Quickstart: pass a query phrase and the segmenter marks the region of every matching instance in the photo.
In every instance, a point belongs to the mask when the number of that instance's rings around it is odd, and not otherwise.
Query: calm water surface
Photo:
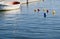
[[[60,39],[60,6],[59,2],[60,4],[60,0],[54,0],[56,1],[52,0],[53,1],[49,0],[45,0],[45,2],[39,2],[29,3],[28,6],[25,4],[21,5],[21,8],[17,10],[8,11],[0,12],[0,39]],[[43,17],[43,13],[42,9],[45,8],[49,10],[49,15],[48,13],[46,18]],[[54,17],[51,12],[53,8],[54,9],[56,10],[56,14]],[[34,9],[36,9],[39,8],[40,10],[40,12],[34,12]]]

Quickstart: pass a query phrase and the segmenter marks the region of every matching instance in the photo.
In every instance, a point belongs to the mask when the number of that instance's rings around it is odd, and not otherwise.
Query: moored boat
[[[20,2],[14,1],[14,2],[2,3],[0,3],[0,10],[11,10],[20,8]]]

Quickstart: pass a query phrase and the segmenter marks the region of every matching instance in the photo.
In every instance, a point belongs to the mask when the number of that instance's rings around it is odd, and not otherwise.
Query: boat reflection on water
[[[4,10],[0,11],[0,13],[2,13],[7,14],[5,13],[13,14],[19,11],[20,12],[22,10],[18,9],[14,9],[16,10]]]
[[[0,19],[2,16],[3,19],[1,20],[9,20],[7,19],[12,20],[16,19],[17,15],[19,15],[21,13],[19,8],[18,10],[6,11],[1,11],[0,14]]]
[[[16,31],[17,23],[16,24],[18,16],[20,13],[20,9],[17,10],[7,11],[0,12],[0,31],[1,29],[0,35],[1,39],[5,39],[3,38],[8,39],[14,39],[12,38],[16,37],[16,33],[17,29]]]

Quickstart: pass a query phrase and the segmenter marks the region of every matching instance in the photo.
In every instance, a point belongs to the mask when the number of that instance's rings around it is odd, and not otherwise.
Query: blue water
[[[0,12],[0,39],[60,39],[60,3],[59,5],[60,1],[60,0],[54,0],[56,1],[52,0],[46,0],[43,2],[39,2],[29,3],[28,6],[25,4],[21,5],[20,9],[16,10],[8,11]],[[45,12],[41,11],[44,9],[43,8],[45,8],[49,10],[49,15],[48,13],[46,18],[44,18],[43,13]],[[52,9],[56,10],[56,11],[55,15],[52,15],[52,11],[51,13]],[[34,12],[34,9],[38,9],[39,7],[40,11],[41,12]]]

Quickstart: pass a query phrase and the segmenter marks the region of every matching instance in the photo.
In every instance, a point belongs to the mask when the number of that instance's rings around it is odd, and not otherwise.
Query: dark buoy
[[[46,13],[44,13],[44,18],[46,18]]]
[[[47,13],[49,13],[49,10],[47,10]]]
[[[41,9],[37,9],[38,13],[40,10]]]
[[[34,12],[36,12],[36,9],[34,9]]]

